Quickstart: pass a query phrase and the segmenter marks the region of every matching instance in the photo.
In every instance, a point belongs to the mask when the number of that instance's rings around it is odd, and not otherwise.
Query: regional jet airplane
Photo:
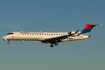
[[[25,41],[23,40],[32,41],[41,41],[43,43],[51,43],[51,45],[49,46],[53,47],[55,43],[56,47],[57,46],[59,42],[70,41],[72,41],[84,39],[91,37],[89,34],[92,28],[98,25],[101,25],[99,24],[96,25],[92,24],[87,24],[84,29],[80,32],[78,32],[79,30],[78,28],[77,31],[63,32],[22,32],[24,31],[20,32],[11,32],[6,35],[3,37],[2,38],[3,40],[8,41],[8,45],[10,42],[10,40],[22,40]]]

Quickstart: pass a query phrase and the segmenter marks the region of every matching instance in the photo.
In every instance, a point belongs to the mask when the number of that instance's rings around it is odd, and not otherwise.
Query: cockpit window
[[[8,33],[7,35],[14,34],[12,33]]]

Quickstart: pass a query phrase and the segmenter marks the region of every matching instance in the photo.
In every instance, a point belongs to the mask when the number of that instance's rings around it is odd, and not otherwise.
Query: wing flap
[[[65,35],[63,36],[55,37],[47,39],[41,42],[46,43],[55,43],[55,41],[60,42],[61,42],[61,40],[65,39],[71,36],[72,35]]]
[[[64,39],[68,37],[66,36],[58,36],[60,37],[55,37],[47,39],[41,42],[46,43],[54,43],[55,41],[60,42],[61,42],[61,39]]]

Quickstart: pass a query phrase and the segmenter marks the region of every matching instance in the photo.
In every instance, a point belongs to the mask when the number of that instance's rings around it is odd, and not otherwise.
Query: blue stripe
[[[83,29],[81,33],[79,34],[85,33],[89,33],[90,32],[92,28],[86,28],[88,29]]]

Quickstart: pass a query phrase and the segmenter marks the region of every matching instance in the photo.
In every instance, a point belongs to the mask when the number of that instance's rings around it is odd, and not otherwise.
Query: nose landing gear
[[[10,41],[8,40],[7,44],[10,44]]]

